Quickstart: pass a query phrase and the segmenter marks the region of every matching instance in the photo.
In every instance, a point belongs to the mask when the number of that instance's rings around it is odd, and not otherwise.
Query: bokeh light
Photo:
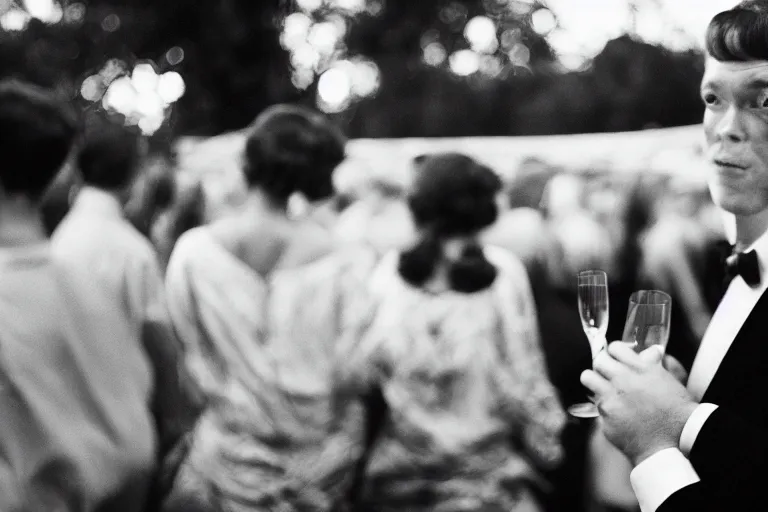
[[[136,64],[131,76],[131,82],[136,91],[143,94],[148,93],[156,89],[159,81],[159,77],[156,73],[153,66],[147,63]]]
[[[58,23],[63,18],[63,11],[60,5],[52,0],[23,0],[23,6],[24,8],[30,16],[46,23]]]
[[[549,9],[543,8],[535,11],[531,16],[532,29],[541,35],[545,35],[552,31],[557,25],[557,20],[554,14]]]
[[[160,128],[167,118],[169,108],[184,95],[186,86],[182,77],[177,71],[171,71],[158,75],[153,64],[149,62],[139,63],[130,71],[123,61],[111,58],[99,72],[86,78],[81,85],[80,93],[83,98],[92,102],[100,101],[104,108],[115,111],[125,116],[127,123],[137,125],[145,134],[150,135]]]
[[[535,0],[509,0],[507,3],[507,7],[510,12],[511,13],[518,16],[522,16],[527,14],[531,11],[534,6]]]
[[[377,65],[372,61],[364,59],[357,59],[352,63],[354,64],[353,73],[353,92],[360,98],[369,96],[376,93],[380,87],[381,81],[380,71]]]
[[[460,26],[464,24],[467,16],[467,9],[462,3],[454,2],[442,8],[439,13],[439,19],[444,23],[451,26]]]
[[[468,49],[460,50],[450,56],[449,63],[451,70],[456,74],[460,76],[468,76],[478,72],[480,65],[480,59],[477,53]]]
[[[294,86],[300,90],[304,90],[308,88],[314,82],[315,76],[314,70],[309,68],[298,68],[293,71],[291,79]]]
[[[433,66],[441,66],[445,61],[447,56],[447,52],[442,44],[438,42],[431,42],[423,50],[423,59],[426,64]]]
[[[296,0],[298,10],[287,15],[282,21],[280,45],[288,51],[292,69],[291,82],[300,90],[307,90],[317,79],[317,104],[323,110],[337,112],[350,106],[353,101],[375,93],[379,87],[380,79],[378,67],[372,62],[357,58],[349,59],[344,41],[352,17],[365,12],[373,14],[371,9],[382,8],[381,3],[374,0]]]
[[[120,76],[127,73],[127,64],[121,60],[117,59],[110,59],[98,73],[104,83],[108,84],[110,83]]]
[[[504,67],[502,61],[498,57],[490,55],[483,55],[480,61],[479,70],[482,74],[492,78],[499,76],[503,70]]]
[[[348,24],[345,18],[340,15],[336,14],[332,14],[327,17],[327,22],[332,23],[336,29],[337,33],[337,38],[340,40],[346,36],[348,29]]]
[[[145,134],[150,134],[154,133],[163,125],[164,119],[161,115],[156,117],[145,117],[141,118],[138,122],[138,126],[141,131]]]
[[[366,8],[366,0],[333,0],[333,3],[338,7],[347,11],[354,13],[358,13],[363,12]]]
[[[167,105],[171,104],[179,100],[185,94],[185,82],[179,73],[171,71],[173,72],[167,72],[160,76],[157,85],[157,93],[163,102]]]
[[[464,35],[474,52],[491,54],[497,50],[499,45],[496,33],[496,26],[490,18],[483,16],[476,16],[467,23],[464,30]]]
[[[110,85],[103,99],[103,104],[105,108],[111,109],[124,114],[128,114],[134,109],[138,94],[133,85],[131,79],[126,76],[117,79]]]
[[[67,5],[64,11],[64,21],[67,23],[80,23],[85,19],[86,8],[84,4],[78,2]]]
[[[306,69],[313,70],[318,67],[321,59],[321,55],[313,46],[308,43],[304,43],[295,48],[290,58],[292,66],[296,69]]]
[[[508,53],[508,57],[511,63],[518,66],[528,66],[530,59],[530,51],[528,47],[521,43],[516,43],[510,50]]]
[[[383,11],[384,7],[382,0],[368,0],[365,12],[371,16],[377,16]]]
[[[322,54],[329,54],[333,51],[340,39],[340,35],[338,30],[334,24],[329,22],[321,22],[313,25],[307,37],[307,42],[317,51]]]
[[[312,12],[317,10],[322,6],[323,0],[296,0],[297,5],[302,9],[308,12]]]
[[[327,112],[338,112],[344,109],[348,104],[351,99],[352,91],[352,83],[347,72],[339,68],[331,68],[322,74],[319,79],[317,89],[319,104],[322,109]]]
[[[354,100],[366,97],[376,93],[380,86],[380,71],[374,62],[360,58],[352,60],[339,60],[330,68],[321,75],[318,84],[318,104],[323,111],[330,112],[338,112],[348,107]]]
[[[27,12],[23,10],[14,8],[9,10],[0,17],[0,26],[7,31],[21,31],[25,29],[31,18]]]
[[[159,95],[155,94],[143,94],[139,93],[136,98],[133,107],[134,113],[138,114],[141,119],[148,118],[158,118],[162,121],[164,118],[165,105]]]
[[[437,67],[447,65],[452,72],[460,76],[469,76],[479,72],[488,77],[498,76],[509,66],[531,68],[531,50],[521,27],[514,24],[502,24],[501,18],[529,19],[531,29],[548,40],[563,70],[580,70],[603,49],[607,41],[629,32],[643,39],[664,44],[673,49],[685,49],[700,45],[700,39],[690,38],[694,17],[702,23],[702,30],[711,16],[720,10],[731,7],[735,0],[636,0],[629,2],[606,0],[491,0],[485,3],[488,15],[470,16],[467,7],[459,1],[446,1],[437,13],[441,26],[425,30],[421,39],[422,60],[427,65]],[[295,0],[295,12],[289,13],[282,21],[281,44],[289,52],[292,69],[291,81],[299,90],[305,90],[321,79],[324,93],[317,93],[317,102],[330,109],[346,108],[357,100],[378,90],[378,69],[349,66],[355,57],[348,54],[344,39],[348,29],[362,12],[373,17],[379,15],[386,4],[380,0]],[[444,29],[463,34],[470,48],[457,50],[444,48],[440,35]],[[334,83],[343,85],[342,90],[334,93],[327,89]],[[688,36],[683,35],[677,25],[687,27]],[[632,6],[640,15],[632,17]]]
[[[101,25],[103,30],[110,33],[119,30],[121,25],[121,21],[118,15],[114,14],[110,14],[104,18]]]
[[[178,46],[174,46],[167,51],[165,55],[166,60],[170,65],[174,66],[178,65],[185,59],[185,54],[184,49]]]
[[[291,14],[284,19],[283,24],[283,30],[281,34],[281,43],[283,47],[289,50],[293,50],[302,44],[306,43],[309,32],[312,25],[312,20],[306,14],[299,12]]]
[[[105,89],[104,84],[100,76],[96,75],[92,75],[84,80],[81,86],[80,92],[82,97],[87,100],[93,102],[98,101],[102,96]]]
[[[517,43],[521,41],[522,37],[522,30],[518,28],[504,30],[501,35],[501,47],[505,50],[509,50]]]

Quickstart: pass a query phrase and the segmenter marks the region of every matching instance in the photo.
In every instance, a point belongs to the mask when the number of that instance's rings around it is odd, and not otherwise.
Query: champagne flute
[[[582,326],[589,342],[593,361],[606,346],[606,334],[608,326],[609,312],[607,274],[603,271],[596,270],[589,270],[578,273],[578,305]],[[568,408],[568,412],[575,417],[586,418],[593,418],[599,415],[596,405],[592,401],[573,405]]]
[[[669,339],[672,301],[670,295],[658,290],[640,290],[633,293],[630,298],[628,312],[622,337],[622,341],[631,344],[634,350],[639,353],[655,345],[664,353]]]

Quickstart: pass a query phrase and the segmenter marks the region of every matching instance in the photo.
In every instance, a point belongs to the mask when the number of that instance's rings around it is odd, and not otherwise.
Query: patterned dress
[[[177,493],[190,494],[224,512],[267,511],[335,512],[344,499],[362,451],[363,409],[359,400],[339,401],[335,390],[336,368],[344,356],[338,352],[339,335],[356,319],[355,304],[364,304],[356,296],[374,263],[370,253],[353,250],[328,256],[303,266],[273,272],[269,277],[260,276],[221,246],[203,227],[186,232],[175,248],[166,274],[169,307],[175,326],[186,348],[188,364],[212,404],[197,425],[190,453],[177,482]]]
[[[559,436],[566,418],[549,380],[539,343],[535,311],[527,275],[521,263],[502,249],[486,248],[486,255],[500,271],[491,287],[473,294],[450,292],[435,294],[410,286],[397,273],[397,254],[386,255],[371,279],[371,301],[367,321],[358,334],[349,336],[344,380],[351,389],[380,385],[390,413],[368,461],[363,510],[400,512],[539,511],[531,490],[536,477],[531,460],[553,465],[563,456]]]

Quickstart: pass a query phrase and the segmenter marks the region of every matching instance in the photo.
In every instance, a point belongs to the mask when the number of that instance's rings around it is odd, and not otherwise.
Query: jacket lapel
[[[729,348],[709,386],[702,398],[702,402],[713,403],[719,405],[744,402],[753,399],[752,395],[757,394],[764,397],[766,392],[765,387],[768,383],[768,293],[764,292],[746,320]]]

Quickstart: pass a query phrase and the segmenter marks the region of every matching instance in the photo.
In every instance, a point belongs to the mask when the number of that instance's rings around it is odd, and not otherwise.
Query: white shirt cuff
[[[719,406],[707,403],[701,403],[690,416],[685,425],[680,438],[680,449],[685,456],[689,457],[695,441],[701,429],[708,418]]]
[[[700,480],[692,465],[679,449],[669,448],[660,451],[649,457],[633,469],[630,475],[630,480],[642,512],[654,512],[666,499],[679,490]]]

